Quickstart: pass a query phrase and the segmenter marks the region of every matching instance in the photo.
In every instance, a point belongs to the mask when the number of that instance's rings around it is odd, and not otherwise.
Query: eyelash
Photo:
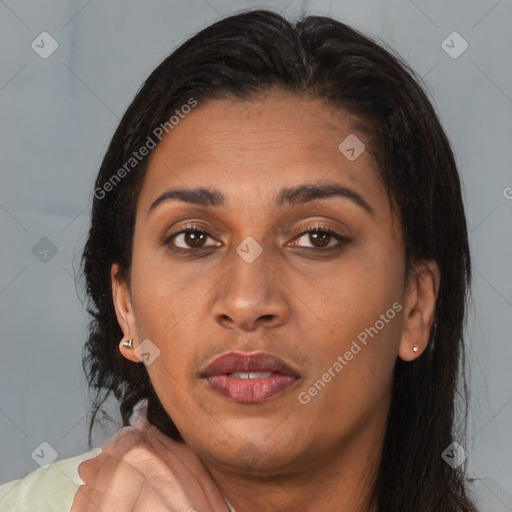
[[[319,233],[326,234],[334,238],[338,241],[338,244],[333,247],[300,247],[304,249],[323,252],[340,250],[345,245],[349,243],[350,239],[327,227],[316,223],[315,225],[295,236],[294,240],[299,239],[310,233]],[[198,225],[190,224],[183,229],[167,237],[163,244],[170,245],[172,240],[181,234],[194,233],[203,234],[211,238],[213,238],[208,232]],[[189,253],[207,250],[210,246],[203,247],[186,249],[173,247],[172,250],[179,253]]]

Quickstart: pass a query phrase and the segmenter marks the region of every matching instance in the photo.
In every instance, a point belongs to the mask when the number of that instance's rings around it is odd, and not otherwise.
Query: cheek
[[[323,294],[318,288],[310,287],[317,292],[309,294],[308,306],[321,312],[312,322],[317,328],[308,330],[312,335],[312,347],[311,355],[316,361],[316,371],[308,377],[304,387],[315,386],[323,391],[311,390],[313,394],[318,393],[318,398],[312,399],[317,403],[310,408],[321,415],[335,409],[343,417],[350,410],[357,416],[356,409],[362,414],[372,410],[390,385],[399,345],[402,325],[401,304],[402,274],[401,253],[391,247],[385,252],[378,243],[379,248],[369,245],[366,251],[359,251],[354,259],[346,262],[346,267],[340,268],[335,277],[330,279]],[[324,388],[323,381],[328,381]]]
[[[191,275],[183,275],[183,265],[174,263],[164,249],[149,242],[138,242],[138,249],[134,249],[132,272],[132,285],[133,303],[136,315],[139,334],[148,337],[153,337],[161,343],[173,336],[173,332],[181,328],[181,323],[187,320],[187,316],[193,313],[193,305],[199,301],[205,292],[198,279],[193,279]]]
[[[396,259],[388,252],[386,257],[381,249],[378,251],[371,246],[364,252],[360,251],[354,254],[353,258],[347,260],[328,277],[319,282],[312,280],[302,286],[307,292],[307,307],[315,313],[307,315],[328,339],[349,340],[356,338],[361,332],[378,322],[379,331],[385,330],[395,338],[397,333],[395,316],[396,310],[392,309],[386,314],[394,303],[401,300],[402,276],[403,269],[400,263],[400,254]],[[344,347],[335,343],[336,350]],[[383,320],[386,328],[382,329]],[[381,315],[386,317],[381,321]]]
[[[197,340],[201,337],[200,332],[201,327],[195,317],[201,305],[201,294],[194,286],[181,284],[174,273],[164,271],[154,265],[144,265],[142,258],[137,265],[134,257],[134,266],[132,272],[134,277],[133,304],[135,313],[137,334],[140,341],[148,339],[154,343],[160,352],[157,360],[147,368],[151,381],[160,397],[159,387],[165,393],[175,393],[174,388],[182,386],[187,377],[186,370],[190,368],[190,362],[196,358]]]

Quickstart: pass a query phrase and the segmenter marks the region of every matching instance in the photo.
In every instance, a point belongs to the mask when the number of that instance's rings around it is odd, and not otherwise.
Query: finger
[[[131,493],[139,490],[144,484],[145,478],[127,462],[123,460],[119,460],[109,455],[102,454],[95,458],[82,462],[79,467],[79,474],[82,479],[89,487],[94,488],[102,492],[106,492],[113,489],[120,493],[126,492]]]
[[[70,512],[104,512],[101,507],[102,505],[102,497],[101,493],[92,489],[87,486],[81,485],[75,495],[72,504]]]
[[[168,508],[164,510],[174,510],[175,506],[180,511],[187,510],[193,506],[189,501],[189,496],[202,496],[202,491],[195,481],[184,483],[180,475],[175,475],[169,467],[148,447],[138,443],[135,448],[131,447],[130,452],[111,455],[103,453],[96,457],[83,462],[78,469],[81,477],[88,485],[90,494],[93,490],[104,494],[101,505],[113,503],[119,507],[119,500],[114,497],[118,496],[123,502],[129,503],[134,511],[134,503],[140,502],[141,496],[149,496],[144,503],[158,501],[155,497],[149,498],[153,493]]]
[[[121,428],[102,448],[102,452],[108,449],[114,449],[123,444],[133,442],[137,439],[142,438],[143,432],[130,426]]]
[[[147,400],[145,400],[138,408],[133,411],[133,415],[131,419],[130,424],[134,429],[142,431],[146,431],[151,425],[147,418],[148,413]]]
[[[145,434],[130,427],[122,432],[103,447],[103,455],[119,461],[123,461],[131,466],[146,478],[153,478],[164,477],[170,473],[169,468],[150,444]],[[105,458],[100,462],[105,462]]]
[[[180,475],[180,480],[191,489],[199,488],[199,493],[193,496],[200,501],[200,510],[207,504],[212,510],[223,512],[229,510],[222,492],[217,484],[194,450],[187,445],[173,440],[165,435],[154,426],[146,431],[146,437],[155,450],[171,468],[175,474]]]
[[[183,509],[183,505],[178,505],[182,508],[170,508],[147,486],[140,488],[137,493],[132,493],[128,495],[118,492],[113,489],[107,492],[103,492],[88,486],[80,486],[74,498],[70,512],[176,512]]]
[[[161,443],[177,457],[181,460],[196,464],[202,464],[195,451],[187,444],[175,440],[162,433],[156,426],[152,425],[145,431],[145,437],[147,438],[156,440]]]
[[[146,437],[137,432],[136,434],[130,433],[125,434],[123,438],[108,446],[104,447],[103,454],[103,460],[98,457],[98,461],[103,464],[107,464],[109,458],[114,461],[122,461],[132,467],[134,471],[138,472],[146,479],[165,477],[172,474],[170,469],[155,450]]]
[[[227,512],[228,509],[223,496],[197,455],[189,446],[175,441],[166,436],[152,425],[145,433],[129,427],[125,427],[103,447],[102,457],[98,456],[82,468],[83,480],[103,490],[107,489],[109,485],[121,485],[132,478],[126,471],[128,465],[150,483],[159,493],[173,489],[173,497],[168,497],[171,504],[182,496],[193,497],[197,507],[204,508],[206,504],[213,510]]]
[[[88,484],[91,475],[105,460],[108,456],[102,452],[95,457],[81,462],[78,466],[78,472],[79,476],[83,483]]]
[[[97,456],[91,459],[86,460],[79,464],[78,469],[78,473],[81,479],[85,484],[93,486],[96,484],[96,478],[98,478],[99,473],[103,471],[109,460],[113,458],[109,455],[102,453]],[[102,479],[106,478],[103,474]]]

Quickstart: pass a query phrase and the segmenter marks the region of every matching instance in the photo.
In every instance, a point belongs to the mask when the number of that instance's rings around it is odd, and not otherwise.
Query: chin
[[[223,440],[216,439],[213,446],[202,445],[197,451],[201,458],[207,459],[211,462],[228,470],[242,474],[262,476],[270,476],[283,475],[283,473],[295,471],[301,459],[301,451],[296,441],[297,436],[290,437],[290,442],[286,442],[282,439],[271,439],[263,433],[259,436],[248,434],[234,439],[224,432]],[[205,441],[211,442],[212,438]]]

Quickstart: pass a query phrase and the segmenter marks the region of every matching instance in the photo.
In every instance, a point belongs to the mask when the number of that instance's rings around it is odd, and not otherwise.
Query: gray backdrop
[[[512,510],[511,375],[512,242],[512,174],[509,167],[512,126],[512,75],[510,65],[512,6],[511,0],[453,1],[400,0],[284,1],[262,4],[250,1],[218,0],[107,0],[69,0],[49,1],[7,0],[0,2],[0,136],[1,158],[0,217],[2,232],[0,279],[1,348],[0,397],[0,483],[11,480],[37,468],[35,453],[66,458],[87,450],[86,423],[87,392],[81,368],[81,347],[85,338],[87,317],[75,291],[74,276],[87,228],[93,180],[116,125],[144,79],[181,41],[212,22],[236,10],[259,6],[270,7],[292,17],[304,12],[332,16],[394,47],[423,76],[456,152],[462,174],[474,262],[473,310],[468,327],[468,350],[472,399],[467,450],[469,475],[477,480],[475,488],[484,510]],[[117,428],[115,424],[105,430],[97,429],[93,444],[97,446]]]

